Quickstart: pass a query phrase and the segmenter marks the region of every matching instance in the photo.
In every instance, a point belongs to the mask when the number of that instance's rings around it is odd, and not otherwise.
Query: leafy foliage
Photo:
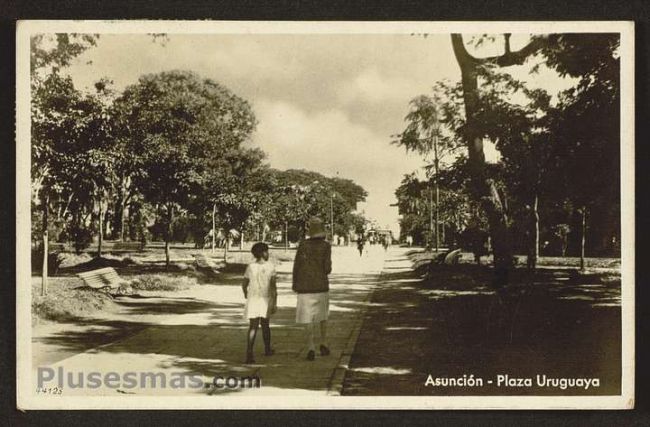
[[[592,237],[586,241],[593,253],[611,253],[620,239],[619,162],[620,108],[618,34],[552,34],[531,37],[537,50],[528,52],[542,59],[541,63],[557,71],[559,75],[577,79],[577,84],[560,94],[558,102],[553,106],[550,94],[540,89],[532,89],[525,83],[514,78],[503,66],[504,62],[498,58],[474,59],[473,71],[477,80],[476,102],[472,104],[472,121],[467,121],[463,85],[444,82],[435,83],[433,96],[422,95],[411,102],[405,131],[392,142],[426,156],[431,155],[433,135],[445,140],[444,146],[456,147],[476,139],[493,142],[501,157],[497,164],[484,164],[480,173],[494,185],[504,206],[510,228],[513,232],[530,239],[528,219],[530,206],[540,204],[542,246],[553,253],[575,252],[579,238],[580,213],[585,208],[594,227],[588,227]],[[465,155],[453,150],[447,163],[437,175],[442,188],[453,190],[465,204],[456,206],[466,214],[463,227],[483,229],[479,224],[484,215],[479,202],[486,196],[475,193],[470,183],[476,171],[471,168]],[[427,204],[417,186],[425,185],[407,177],[397,191],[403,232],[426,229]],[[469,43],[478,46],[485,42],[494,43],[497,38],[482,34]],[[506,56],[513,55],[506,46]],[[517,59],[520,64],[526,57]],[[538,72],[539,65],[532,70]]]
[[[357,203],[365,200],[367,193],[364,189],[350,180],[337,177],[327,177],[316,172],[303,170],[288,170],[284,171],[272,170],[271,180],[274,186],[268,210],[271,224],[278,228],[283,227],[285,221],[290,223],[297,228],[299,235],[293,237],[300,237],[304,231],[305,225],[311,216],[318,216],[329,226],[330,216],[333,212],[334,224],[334,233],[345,236],[352,230],[359,229],[361,220],[355,212]]]
[[[245,201],[232,191],[241,187],[248,171],[261,162],[261,154],[255,150],[242,151],[241,144],[249,138],[255,127],[256,121],[248,103],[214,81],[202,78],[191,72],[174,71],[142,76],[137,83],[126,88],[120,97],[116,99],[114,107],[119,134],[129,159],[127,167],[132,174],[133,184],[149,203],[159,206],[165,213],[168,227],[172,227],[174,212],[193,208],[195,213],[208,210],[215,203],[219,204],[228,222],[240,222]],[[165,236],[166,240],[172,237],[169,232]]]

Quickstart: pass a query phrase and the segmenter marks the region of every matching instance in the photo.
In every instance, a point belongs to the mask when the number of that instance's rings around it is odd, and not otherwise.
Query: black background
[[[648,354],[645,338],[650,338],[648,323],[648,230],[648,143],[648,48],[650,44],[650,0],[612,1],[581,0],[568,3],[549,0],[508,1],[452,0],[422,1],[407,0],[359,1],[254,1],[180,0],[10,1],[0,0],[0,95],[0,256],[0,365],[2,369],[0,385],[0,425],[85,425],[259,425],[282,424],[324,426],[367,424],[378,425],[480,425],[517,426],[522,425],[571,426],[650,426]],[[406,21],[463,20],[635,20],[636,68],[636,256],[637,261],[636,276],[636,408],[631,411],[421,411],[369,411],[263,412],[241,411],[115,411],[108,413],[96,411],[33,411],[22,413],[16,410],[15,392],[15,135],[15,19],[208,19],[231,20],[388,20]]]

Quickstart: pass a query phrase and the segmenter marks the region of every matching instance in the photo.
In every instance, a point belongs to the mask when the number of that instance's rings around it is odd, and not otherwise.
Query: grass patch
[[[555,267],[578,268],[580,265],[580,257],[560,257],[540,256],[537,261],[537,266],[550,267]],[[587,268],[610,269],[615,270],[620,268],[620,258],[606,258],[586,257],[585,262]],[[405,253],[412,261],[416,267],[426,264],[437,256],[436,252],[420,250],[413,250]],[[466,252],[462,252],[461,256],[460,263],[476,263],[473,254]],[[517,260],[517,265],[525,267],[527,259],[525,255],[514,255]],[[481,256],[481,264],[488,265],[492,263],[492,256]],[[446,252],[441,250],[439,253]]]
[[[276,261],[277,262],[289,262],[294,260],[295,255],[295,251],[271,251],[270,253],[270,257],[271,259]]]
[[[77,318],[91,316],[99,312],[113,309],[115,305],[111,296],[103,292],[86,287],[81,286],[81,282],[72,278],[68,278],[55,280],[50,278],[47,295],[42,296],[40,289],[40,280],[32,286],[32,323],[37,323],[44,321],[64,322],[73,320]]]
[[[538,265],[547,266],[570,267],[580,267],[580,257],[540,257],[538,261]],[[586,257],[585,261],[587,268],[599,268],[616,269],[620,268],[620,258],[598,258]],[[521,256],[521,263],[525,264],[525,257]]]
[[[142,275],[130,282],[131,286],[134,291],[179,291],[188,289],[197,284],[196,278],[184,276],[177,276],[158,274],[152,275]]]
[[[86,253],[77,254],[73,252],[67,252],[60,255],[64,258],[59,268],[68,268],[76,266],[82,264],[86,263],[92,260],[92,256],[90,254]]]

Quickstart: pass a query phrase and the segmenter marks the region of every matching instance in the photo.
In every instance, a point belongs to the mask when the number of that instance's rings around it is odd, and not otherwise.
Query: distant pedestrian
[[[365,244],[365,240],[362,236],[358,238],[357,243],[357,248],[361,257],[363,254]]]
[[[270,357],[273,353],[271,346],[270,316],[276,312],[277,306],[277,291],[275,266],[269,261],[269,247],[265,243],[259,242],[254,244],[251,251],[256,261],[247,266],[242,287],[246,300],[244,317],[249,320],[249,327],[247,337],[246,364],[255,363],[253,352],[254,344],[258,329],[261,323],[265,351],[265,355]]]
[[[318,218],[312,218],[309,223],[308,237],[299,244],[293,266],[292,289],[298,294],[296,312],[296,323],[305,325],[306,338],[308,351],[307,360],[315,360],[314,329],[318,323],[320,327],[320,345],[319,350],[321,356],[328,356],[330,352],[327,341],[327,322],[329,311],[329,281],[328,276],[331,272],[332,267],[331,254],[331,246],[325,239],[325,232],[322,221]]]

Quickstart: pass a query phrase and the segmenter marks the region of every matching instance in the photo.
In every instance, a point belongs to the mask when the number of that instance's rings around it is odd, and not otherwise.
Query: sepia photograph
[[[632,22],[348,22],[190,21],[19,21],[17,27],[17,404],[20,409],[468,409],[629,409],[634,407],[634,27]]]

